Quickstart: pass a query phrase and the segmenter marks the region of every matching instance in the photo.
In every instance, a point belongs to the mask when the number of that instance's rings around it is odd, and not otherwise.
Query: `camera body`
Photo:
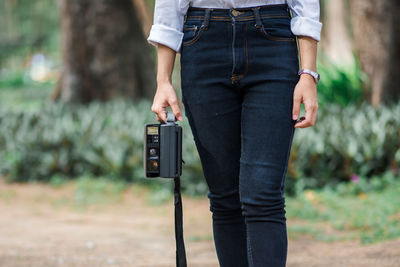
[[[144,134],[144,176],[147,178],[154,178],[158,177],[167,178],[176,178],[181,176],[182,172],[182,127],[175,123],[175,115],[169,111],[167,113],[167,123],[161,122],[157,124],[146,124]]]

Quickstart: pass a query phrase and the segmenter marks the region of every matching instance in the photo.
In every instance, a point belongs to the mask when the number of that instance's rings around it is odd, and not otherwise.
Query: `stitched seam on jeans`
[[[254,17],[253,15],[249,15],[251,16],[241,17],[235,17],[236,20],[245,19],[255,18]]]
[[[249,223],[247,223],[247,237],[249,241],[249,248],[250,260],[251,266],[248,267],[254,267],[254,262],[252,252],[252,248],[250,234],[249,227]]]
[[[232,45],[233,38],[232,35],[232,24],[230,23],[226,23],[228,27],[228,33],[231,38],[230,39],[231,53],[231,57],[230,55],[231,61],[230,66],[233,66],[233,51],[234,47]]]
[[[287,172],[289,160],[289,154],[291,150],[292,143],[294,134],[294,129],[295,131],[294,125],[291,130],[291,135],[289,145],[287,150],[286,159],[286,163],[282,178],[281,183],[281,189],[283,185],[284,184],[284,180]],[[281,192],[282,196],[284,193],[282,190]]]
[[[204,16],[189,16],[188,15],[187,20],[192,19],[204,19]]]
[[[291,37],[279,37],[271,35],[266,31],[264,25],[262,25],[262,26],[259,30],[266,38],[273,41],[284,42],[292,42],[296,40],[295,38]]]
[[[290,18],[290,16],[286,15],[267,15],[263,14],[265,15],[260,15],[261,18]],[[210,20],[222,20],[231,21],[231,19],[230,17],[222,16],[212,16],[211,15]],[[242,17],[238,17],[234,18],[238,21],[245,20],[250,20],[255,19],[254,15],[249,15],[251,16]],[[204,16],[188,16],[186,20],[195,19],[204,19]]]
[[[248,57],[247,40],[247,24],[243,24],[244,26],[244,32],[243,37],[244,35],[245,49],[246,58],[245,71],[241,74],[234,74],[232,75],[232,79],[237,79],[241,78],[245,75],[247,74],[248,70]]]
[[[267,9],[275,7],[283,7],[285,11],[287,8],[287,4],[285,3],[281,3],[279,4],[268,4],[260,6],[261,7],[264,9],[266,8]],[[204,7],[200,7],[190,6],[188,10],[199,10],[203,11],[205,9]],[[235,8],[236,10],[241,11],[247,11],[245,10],[251,11],[251,7],[238,7],[240,8]],[[220,11],[226,11],[226,8],[213,8],[213,10]],[[276,11],[282,11],[282,9],[273,9]]]
[[[279,14],[273,15],[269,15],[263,14],[265,15],[260,15],[261,18],[287,18],[285,17],[290,18],[290,16],[286,15],[277,15]]]
[[[231,45],[231,65],[233,69],[234,65],[233,67],[234,62],[233,64],[234,60],[234,51],[235,47],[232,45],[234,38],[233,40],[234,36],[233,38],[233,32],[236,31],[236,28],[232,28],[237,26],[235,25],[237,24],[233,24],[231,28],[231,35],[230,33],[231,39],[230,43]],[[234,76],[231,76],[231,80],[233,77]]]
[[[202,27],[200,27],[200,29],[197,33],[197,34],[194,38],[189,41],[182,43],[183,46],[187,46],[192,44],[196,42],[200,37],[204,31],[204,28]]]

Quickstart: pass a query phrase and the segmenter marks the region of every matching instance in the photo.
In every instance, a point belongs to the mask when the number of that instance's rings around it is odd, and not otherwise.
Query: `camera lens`
[[[151,171],[157,171],[158,169],[158,161],[156,160],[149,160],[148,163],[148,169]]]
[[[153,156],[157,155],[157,150],[155,148],[151,148],[149,151],[150,155]]]

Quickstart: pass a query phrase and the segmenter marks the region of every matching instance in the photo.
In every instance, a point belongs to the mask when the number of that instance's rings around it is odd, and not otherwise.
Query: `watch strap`
[[[303,73],[311,75],[314,79],[316,83],[318,83],[320,79],[320,75],[318,73],[308,69],[301,69],[298,73],[299,77],[301,74],[305,74]]]

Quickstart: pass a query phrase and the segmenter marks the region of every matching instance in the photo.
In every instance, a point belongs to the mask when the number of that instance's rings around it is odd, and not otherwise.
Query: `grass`
[[[289,238],[294,239],[309,236],[317,240],[326,242],[350,240],[359,240],[361,244],[368,244],[400,237],[400,179],[396,177],[379,190],[372,186],[375,181],[360,181],[356,183],[341,184],[335,188],[327,188],[316,190],[308,189],[298,193],[296,197],[286,197],[286,212]],[[101,209],[104,205],[118,203],[122,198],[124,193],[141,195],[150,209],[166,203],[173,206],[173,180],[155,180],[149,187],[146,182],[133,184],[105,177],[96,178],[90,175],[86,175],[73,180],[66,180],[56,176],[50,180],[49,185],[60,192],[67,190],[68,195],[61,195],[52,201],[56,207],[70,207],[77,211],[83,212],[94,207]],[[14,202],[18,196],[11,190],[1,190],[0,199],[10,203]],[[208,239],[208,237],[191,237],[200,240]],[[362,184],[365,190],[354,189]],[[380,178],[388,183],[389,178]],[[44,195],[42,201],[49,201]],[[185,199],[191,197],[184,195]]]
[[[337,190],[331,188],[327,188],[319,190],[306,190],[295,198],[287,198],[287,216],[289,222],[299,220],[304,221],[307,223],[289,227],[289,234],[293,237],[300,233],[305,233],[310,235],[319,240],[330,241],[341,240],[358,239],[364,244],[400,237],[400,181],[397,179],[392,181],[389,185],[379,190],[364,192],[361,191],[355,194],[341,192],[341,189]],[[348,189],[359,186],[351,184],[346,185]],[[367,186],[371,186],[372,181],[368,182],[363,181]]]
[[[77,178],[73,180],[69,180],[59,175],[55,175],[50,179],[48,184],[55,189],[61,189],[70,186],[73,188],[73,199],[72,203],[75,208],[83,211],[92,204],[110,204],[120,201],[123,193],[130,188],[132,189],[134,194],[139,193],[143,190],[147,192],[144,197],[145,203],[151,206],[156,206],[171,201],[173,194],[173,180],[166,179],[158,180],[149,180],[142,183],[130,183],[120,179],[113,179],[109,177],[96,177],[88,174]],[[0,197],[6,198],[6,195]]]
[[[125,181],[119,180],[111,180],[104,177],[96,178],[92,178],[89,176],[84,176],[77,179],[74,197],[75,204],[79,206],[85,207],[91,204],[103,203],[107,203],[119,200],[122,192],[126,189],[127,185]]]
[[[308,235],[318,240],[327,242],[345,240],[359,240],[362,244],[366,244],[400,237],[400,183],[400,179],[396,178],[379,190],[369,187],[374,181],[365,181],[354,183],[341,184],[338,188],[326,188],[318,190],[305,190],[296,197],[286,197],[286,206],[289,238],[295,239],[304,235]],[[93,178],[87,176],[76,179],[75,185],[74,202],[77,207],[84,208],[91,204],[103,204],[118,201],[123,191],[128,188],[129,184],[121,181],[104,178]],[[159,186],[153,185],[147,188],[146,203],[152,206],[167,202],[173,203],[173,181],[157,180]],[[54,178],[50,183],[57,187],[64,185],[54,181],[60,178]],[[364,183],[365,190],[355,190],[354,187],[360,187],[359,183]]]

